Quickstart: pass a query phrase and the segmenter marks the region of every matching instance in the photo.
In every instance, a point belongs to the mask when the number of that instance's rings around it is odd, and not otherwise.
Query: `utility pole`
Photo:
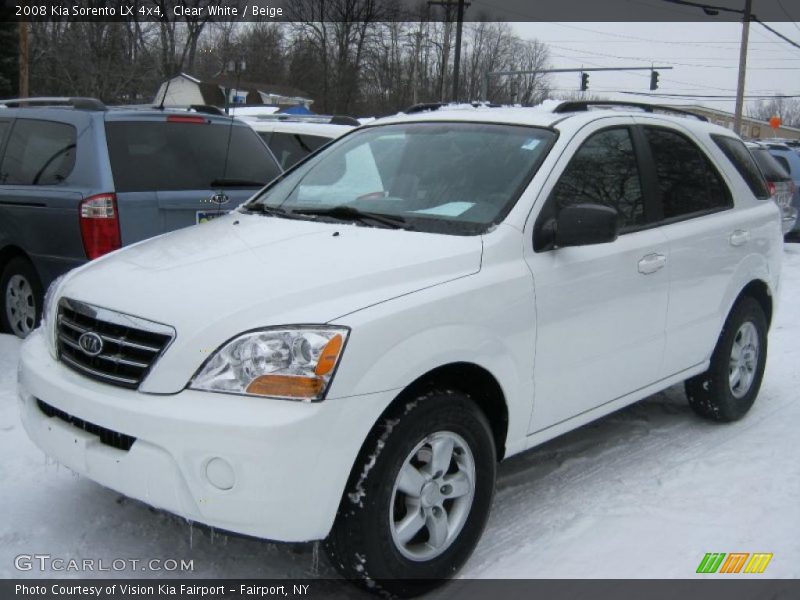
[[[456,47],[454,61],[454,70],[453,93],[452,101],[458,102],[459,98],[459,85],[460,65],[463,23],[465,3],[465,0],[458,0],[456,39]]]
[[[752,7],[752,0],[746,0],[743,19],[742,35],[740,49],[738,79],[734,123],[734,130],[737,135],[741,135],[741,129],[745,87],[746,81],[746,68],[750,26]]]
[[[19,98],[27,98],[29,95],[29,55],[28,32],[28,24],[26,20],[19,20]]]
[[[457,7],[457,16],[454,64],[452,95],[451,101],[458,101],[459,91],[460,65],[463,22],[465,8],[469,7],[470,3],[463,0],[428,0],[428,4],[432,6],[442,6],[445,10],[445,45],[443,65],[446,66],[447,54],[449,50],[450,20],[451,14],[450,10],[455,4]],[[444,82],[445,76],[443,72],[443,84],[442,99],[444,102]]]

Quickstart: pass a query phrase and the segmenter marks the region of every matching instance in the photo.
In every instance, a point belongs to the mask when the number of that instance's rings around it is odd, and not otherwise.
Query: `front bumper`
[[[302,403],[187,390],[171,395],[146,394],[91,381],[70,370],[50,356],[41,329],[30,336],[22,346],[19,371],[19,397],[23,425],[32,441],[51,457],[72,470],[118,492],[196,522],[247,535],[282,541],[305,541],[325,538],[331,527],[352,466],[366,435],[393,396],[393,391],[314,403]],[[104,443],[91,426],[80,428],[58,416],[46,416],[37,400],[86,423],[136,439],[128,451]]]

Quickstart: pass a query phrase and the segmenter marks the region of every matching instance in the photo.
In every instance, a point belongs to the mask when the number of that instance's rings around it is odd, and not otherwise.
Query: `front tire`
[[[742,418],[749,410],[757,397],[764,374],[767,352],[767,323],[763,308],[756,300],[750,297],[743,297],[736,304],[728,317],[713,354],[709,368],[706,372],[689,380],[684,385],[690,406],[698,415],[714,421],[729,422]]]
[[[488,516],[494,490],[496,466],[496,451],[490,426],[485,416],[466,394],[448,390],[431,392],[401,403],[381,419],[368,437],[360,453],[343,496],[333,529],[324,545],[331,562],[343,576],[373,590],[377,588],[392,594],[410,597],[430,590],[458,571],[471,554],[480,537]]]
[[[2,306],[0,313],[0,325],[2,330],[12,333],[18,337],[23,338],[27,337],[40,322],[42,311],[42,287],[38,276],[32,264],[24,258],[18,257],[9,261],[0,277],[0,302]]]

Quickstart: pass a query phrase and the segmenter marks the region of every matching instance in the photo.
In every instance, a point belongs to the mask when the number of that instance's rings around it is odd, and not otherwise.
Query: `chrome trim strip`
[[[59,304],[64,306],[70,310],[91,318],[125,327],[133,328],[174,338],[176,333],[174,328],[164,324],[152,321],[135,316],[121,313],[68,298],[63,297],[59,300]]]
[[[61,353],[60,358],[65,362],[73,366],[76,370],[91,374],[93,376],[102,379],[123,383],[127,385],[131,385],[138,386],[140,382],[138,379],[132,379],[108,374],[100,372],[85,366],[70,358],[68,355]]]
[[[118,364],[129,366],[136,368],[146,369],[151,366],[147,363],[139,362],[117,356],[105,354],[98,354],[92,358],[97,358]],[[72,340],[60,333],[57,338],[63,343],[80,352],[84,352],[82,348]]]

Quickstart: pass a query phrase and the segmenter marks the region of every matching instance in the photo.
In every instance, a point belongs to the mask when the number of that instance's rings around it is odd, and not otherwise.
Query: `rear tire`
[[[709,369],[704,373],[686,381],[685,390],[691,408],[700,416],[714,421],[729,422],[742,418],[749,410],[757,397],[764,374],[767,352],[767,322],[762,306],[753,297],[743,297],[734,306],[724,326],[711,359]]]
[[[38,276],[32,264],[26,259],[22,257],[15,257],[8,262],[0,277],[0,328],[21,338],[27,337],[38,325],[41,318],[43,297],[42,286]]]
[[[458,571],[472,553],[486,524],[494,491],[496,464],[496,450],[490,426],[485,416],[465,393],[447,390],[437,390],[402,403],[380,420],[368,437],[360,453],[343,496],[333,529],[325,542],[325,549],[333,565],[346,578],[367,588],[401,596],[417,595],[434,588]]]

